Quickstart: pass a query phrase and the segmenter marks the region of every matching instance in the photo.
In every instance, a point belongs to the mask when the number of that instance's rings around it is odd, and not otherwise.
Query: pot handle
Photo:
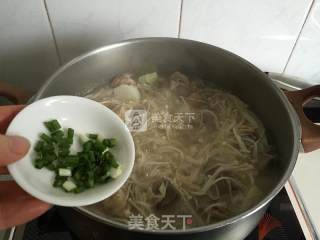
[[[20,89],[14,87],[6,83],[2,82],[0,82],[0,96],[4,97],[11,101],[12,103],[17,104],[22,104],[26,102],[29,98],[30,96],[24,91]]]
[[[304,152],[310,152],[320,148],[320,126],[314,123],[305,116],[303,109],[303,105],[310,100],[315,97],[320,96],[320,85],[316,85],[305,89],[294,91],[286,91],[285,93],[288,99],[296,111],[298,116],[300,120],[302,131],[302,139],[301,139],[304,150]]]

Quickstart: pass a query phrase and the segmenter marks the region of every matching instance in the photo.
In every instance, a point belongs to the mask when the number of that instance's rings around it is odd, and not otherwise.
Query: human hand
[[[31,196],[25,192],[13,181],[7,181],[3,182],[0,182],[0,230],[27,222],[41,215],[49,209],[50,205]],[[0,106],[0,174],[8,173],[5,166],[22,158],[27,153],[30,145],[27,139],[15,136],[8,136],[2,135],[15,115],[24,107],[15,105],[13,106]]]

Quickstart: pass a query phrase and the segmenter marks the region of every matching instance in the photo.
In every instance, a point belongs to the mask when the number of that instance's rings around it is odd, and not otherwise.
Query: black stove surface
[[[284,187],[279,194],[273,199],[264,217],[256,228],[245,240],[304,240],[305,238],[291,203]],[[41,217],[27,224],[25,230],[23,237],[23,240],[80,240],[68,228],[59,215],[57,209],[53,208]]]

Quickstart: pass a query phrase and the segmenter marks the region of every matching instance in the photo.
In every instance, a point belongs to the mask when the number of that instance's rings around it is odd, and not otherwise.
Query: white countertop
[[[292,177],[292,185],[297,195],[301,199],[300,207],[304,207],[305,213],[310,220],[312,226],[308,226],[309,232],[312,227],[318,238],[320,237],[320,150],[318,150],[308,153],[300,153],[298,157],[297,161]]]

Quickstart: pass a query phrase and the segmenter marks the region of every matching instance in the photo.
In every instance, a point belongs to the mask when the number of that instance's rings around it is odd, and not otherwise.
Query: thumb
[[[30,146],[30,145],[28,140],[22,137],[16,136],[8,136],[0,135],[0,166],[4,166],[20,159],[27,153]]]

